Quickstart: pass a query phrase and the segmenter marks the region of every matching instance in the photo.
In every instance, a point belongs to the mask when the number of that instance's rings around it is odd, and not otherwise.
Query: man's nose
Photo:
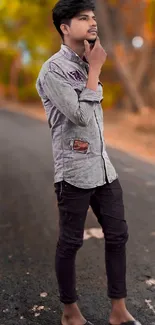
[[[97,22],[93,19],[91,22],[91,27],[97,27]]]

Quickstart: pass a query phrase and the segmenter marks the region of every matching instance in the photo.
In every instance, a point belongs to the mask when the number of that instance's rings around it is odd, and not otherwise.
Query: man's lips
[[[89,32],[93,32],[97,33],[97,29],[93,28],[88,31]]]

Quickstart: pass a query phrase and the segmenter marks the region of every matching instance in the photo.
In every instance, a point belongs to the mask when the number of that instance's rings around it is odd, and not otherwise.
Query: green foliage
[[[53,28],[51,16],[51,10],[56,1],[46,0],[1,0],[0,3],[0,64],[1,70],[0,79],[0,83],[8,85],[10,81],[10,73],[11,67],[17,54],[21,52],[23,58],[28,61],[22,60],[22,66],[20,70],[16,72],[18,76],[19,95],[20,99],[30,98],[31,99],[35,98],[36,89],[33,86],[42,63],[58,50],[60,41],[59,37],[55,29]],[[24,80],[31,80],[32,85],[28,87]],[[23,89],[25,84],[25,90]],[[24,95],[28,92],[26,96]]]
[[[5,85],[9,85],[10,78],[10,74],[11,66],[13,60],[17,53],[17,51],[16,50],[12,48],[8,48],[6,52],[5,50],[0,51],[0,71],[1,69],[0,78],[0,83],[4,84]]]
[[[18,97],[21,102],[27,103],[32,102],[30,103],[37,102],[39,98],[39,97],[36,91],[35,84],[33,83],[30,84],[22,87],[21,86],[18,90]]]
[[[148,27],[151,33],[152,32],[154,35],[155,23],[155,1],[150,1],[150,3],[149,3],[147,12],[148,14]]]
[[[103,107],[110,108],[112,108],[117,102],[121,97],[123,94],[123,90],[120,84],[118,83],[116,83],[104,82],[103,92],[104,94]]]
[[[58,50],[60,46],[60,38],[52,23],[51,14],[51,9],[58,0],[0,0],[0,72],[0,85],[5,86],[7,93],[9,88],[11,68],[18,53],[22,53],[22,66],[15,72],[18,74],[17,83],[19,99],[23,101],[34,101],[39,100],[35,87],[35,82],[42,63]],[[122,95],[123,91],[115,75],[112,61],[108,59],[105,65],[102,73],[104,86],[104,107],[112,107],[119,99]],[[146,23],[149,27],[150,32],[154,30],[155,2],[150,0],[147,8],[146,19]],[[112,0],[108,0],[108,4],[113,8],[121,8],[120,1]],[[138,2],[137,1],[133,0],[129,2],[131,8]],[[131,22],[132,27],[133,29],[135,25]]]

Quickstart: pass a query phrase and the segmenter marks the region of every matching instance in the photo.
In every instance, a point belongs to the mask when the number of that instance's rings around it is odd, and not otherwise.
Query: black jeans
[[[105,259],[108,284],[108,294],[109,298],[116,299],[125,298],[127,294],[126,285],[126,243],[128,239],[128,233],[127,224],[124,218],[124,210],[122,189],[118,179],[111,183],[112,184],[107,183],[103,186],[92,189],[81,189],[69,184],[64,181],[55,184],[55,190],[57,195],[60,219],[59,217],[59,225],[60,229],[59,238],[57,246],[55,263],[60,295],[60,301],[65,304],[70,304],[76,302],[77,298],[76,287],[76,283],[75,260],[78,249],[82,246],[83,241],[84,228],[87,212],[90,205],[98,220],[104,233],[105,241]]]

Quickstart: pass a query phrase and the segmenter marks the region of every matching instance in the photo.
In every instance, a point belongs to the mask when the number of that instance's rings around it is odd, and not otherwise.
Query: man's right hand
[[[100,74],[101,69],[103,64],[105,63],[107,56],[107,54],[103,48],[100,42],[99,38],[98,37],[93,48],[91,48],[91,46],[87,40],[84,41],[85,49],[85,56],[90,66],[90,70],[91,68]]]

